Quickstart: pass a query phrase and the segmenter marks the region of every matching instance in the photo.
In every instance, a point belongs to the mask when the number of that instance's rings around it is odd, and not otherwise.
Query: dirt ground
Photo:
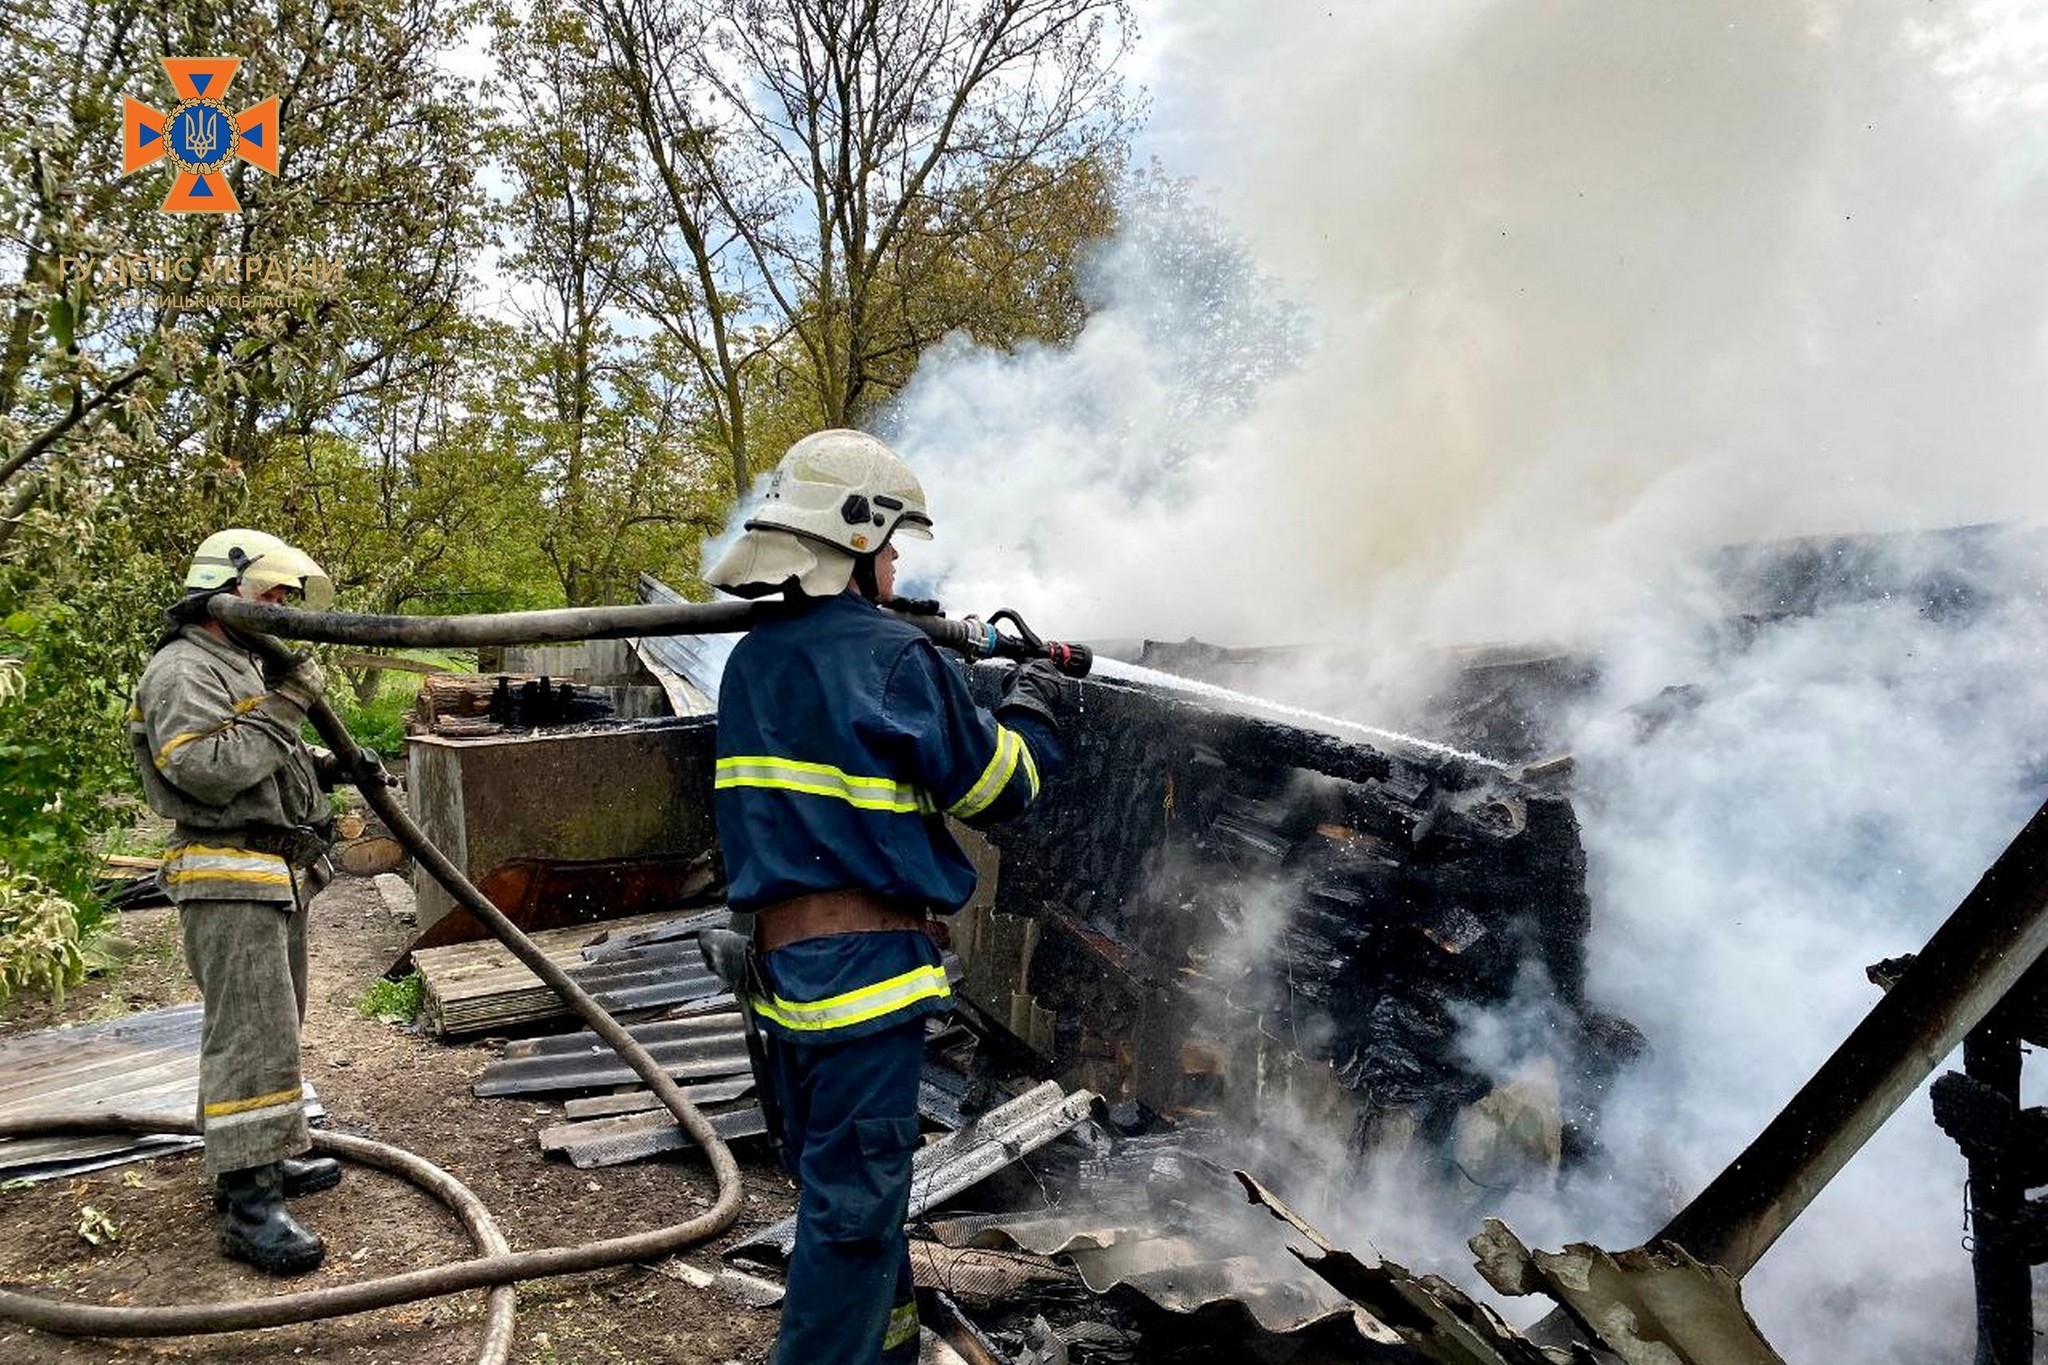
[[[457,1175],[486,1202],[515,1250],[573,1243],[682,1220],[708,1206],[714,1186],[701,1160],[651,1161],[584,1172],[541,1156],[535,1134],[563,1117],[560,1104],[472,1097],[469,1084],[495,1054],[491,1045],[449,1046],[361,1015],[356,1003],[407,943],[411,930],[393,919],[369,882],[343,876],[315,898],[310,913],[311,992],[302,1050],[304,1070],[327,1109],[330,1127],[410,1149]],[[294,1214],[328,1244],[327,1264],[310,1276],[279,1282],[216,1255],[209,1192],[196,1152],[0,1192],[0,1285],[99,1303],[146,1304],[236,1299],[350,1282],[466,1257],[469,1241],[444,1207],[392,1177],[352,1167],[338,1189],[293,1201]],[[521,1284],[514,1361],[524,1365],[717,1365],[765,1360],[777,1315],[698,1290],[650,1266]],[[66,1340],[0,1322],[0,1360],[15,1365],[167,1359],[234,1362],[286,1360],[322,1365],[452,1365],[473,1359],[484,1295],[472,1293],[342,1319],[255,1332],[136,1341]],[[60,1008],[20,1000],[0,1021],[0,1036],[108,1017],[199,998],[182,966],[174,914],[161,910],[130,913],[116,930],[139,944],[123,971],[75,990]],[[748,1195],[740,1223],[722,1239],[681,1259],[709,1271],[723,1246],[792,1211],[793,1193],[762,1152],[740,1149]],[[79,1236],[80,1210],[104,1209],[118,1227],[119,1242],[94,1248]]]

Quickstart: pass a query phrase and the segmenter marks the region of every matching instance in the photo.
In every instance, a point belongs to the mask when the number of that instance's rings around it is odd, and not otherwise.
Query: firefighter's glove
[[[344,782],[360,785],[400,786],[396,775],[383,768],[379,756],[367,749],[358,749],[356,766],[351,770],[340,756],[316,746],[311,748],[316,778],[323,789],[330,790]]]
[[[999,718],[1008,713],[1025,714],[1040,721],[1058,734],[1061,714],[1069,708],[1068,683],[1049,659],[1036,658],[1020,662],[1008,675],[994,712]]]
[[[367,749],[359,749],[357,766],[350,779],[360,785],[379,785],[389,788],[398,788],[402,783],[398,776],[382,766],[380,756]]]
[[[323,694],[326,686],[324,672],[314,657],[307,655],[297,661],[295,665],[267,677],[272,690],[304,711],[310,712]]]
[[[730,929],[708,929],[699,931],[698,940],[700,951],[706,966],[714,976],[737,994],[742,994],[747,968],[747,956],[751,949],[751,939]]]

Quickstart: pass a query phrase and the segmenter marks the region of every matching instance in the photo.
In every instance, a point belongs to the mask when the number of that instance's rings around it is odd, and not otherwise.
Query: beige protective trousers
[[[302,1098],[298,1035],[307,1001],[306,912],[294,903],[195,899],[178,906],[186,960],[202,991],[204,1006],[200,1059],[199,1119],[204,1135],[204,1170],[211,1175],[263,1165],[305,1152],[311,1144]]]

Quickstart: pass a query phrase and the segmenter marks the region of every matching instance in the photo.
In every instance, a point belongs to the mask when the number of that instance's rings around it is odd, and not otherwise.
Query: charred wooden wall
[[[1458,1012],[1540,995],[1569,1131],[1588,1136],[1594,1097],[1631,1033],[1584,1006],[1587,900],[1578,823],[1564,794],[1520,783],[1499,768],[1421,746],[1383,750],[1251,716],[1212,710],[1168,691],[1097,679],[1082,685],[1082,713],[1067,729],[1068,762],[1031,815],[991,833],[1002,860],[994,896],[965,924],[970,997],[1082,1082],[1160,1109],[1260,1113],[1280,1099],[1309,1114],[1357,1124],[1367,1138],[1391,1121],[1421,1137],[1444,1137],[1457,1111],[1492,1087],[1460,1050]],[[978,670],[977,687],[992,691],[991,670]]]

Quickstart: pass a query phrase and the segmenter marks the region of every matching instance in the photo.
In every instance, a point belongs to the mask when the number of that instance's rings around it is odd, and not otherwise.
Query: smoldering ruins
[[[1067,770],[1053,780],[1041,814],[991,834],[1001,868],[957,931],[970,997],[1005,1020],[1051,1066],[1141,1112],[1211,1118],[1244,1135],[1318,1129],[1360,1158],[1409,1146],[1442,1152],[1495,1086],[1461,1051],[1460,1018],[1502,1005],[1521,991],[1547,1001],[1550,1029],[1523,1085],[1549,1093],[1535,1122],[1545,1137],[1521,1156],[1541,1166],[1587,1159],[1597,1148],[1598,1095],[1641,1042],[1630,1025],[1588,1007],[1585,994],[1586,864],[1569,798],[1558,785],[1444,746],[1389,737],[1376,747],[1213,706],[1151,683],[1113,678],[1086,683]]]
[[[1646,673],[1615,636],[1579,648],[1464,651],[1396,733],[1110,660],[1077,689],[1070,761],[1034,813],[973,845],[983,886],[953,929],[959,1023],[932,1035],[924,1113],[937,1133],[913,1212],[927,1279],[1009,1359],[1193,1359],[1225,1338],[1245,1349],[1484,1361],[1549,1359],[1474,1295],[1473,1263],[1499,1291],[1557,1295],[1590,1336],[1618,1349],[1614,1314],[1645,1277],[1684,1286],[1659,1331],[1730,1333],[1768,1353],[1736,1282],[1799,1212],[1763,1227],[1728,1212],[1806,1159],[1782,1144],[1704,1214],[1690,1192],[1723,1187],[1820,1053],[1757,1047],[1787,1014],[1730,986],[1729,961],[1781,991],[1842,997],[1850,1021],[1921,992],[1894,962],[1879,997],[1862,966],[1916,948],[2048,785],[2040,721],[1993,703],[2031,654],[1983,653],[2016,635],[2042,638],[2041,536],[1983,527],[1937,535],[1800,541],[1713,556],[1700,567],[1718,605],[1678,670]],[[759,1134],[728,998],[692,956],[690,936],[721,915],[709,828],[707,716],[422,739],[421,789],[489,793],[504,824],[502,771],[664,800],[620,825],[523,824],[532,856],[485,879],[550,923],[580,974],[661,1047],[736,1140]],[[1683,899],[1637,905],[1621,894],[1644,865],[1613,831],[1647,814],[1691,840],[1712,839],[1731,891],[1763,885],[1731,848],[1758,835],[1700,801],[1706,789],[1785,830],[1809,861],[1776,876],[1855,870],[1855,894],[1873,894],[1872,847],[1901,853],[1924,817],[1915,792],[1849,826],[1786,775],[1815,779],[1787,736],[1835,714],[1907,716],[1961,695],[1979,699],[1968,728],[1944,736],[1945,758],[1987,774],[1984,841],[1882,893],[1903,909],[1870,951],[1795,962],[1753,952],[1737,933],[1703,948]],[[641,1096],[592,1094],[620,1080],[572,1036],[514,1044],[478,1083],[479,1094],[574,1095],[541,1147],[581,1167],[682,1150],[680,1130]],[[2003,1133],[2032,1131],[2002,1061],[1974,1065],[1883,1131],[1936,1134],[1933,1166],[1885,1173],[1887,1212],[1955,1196],[1962,1183],[1921,1173],[1970,1162],[2010,1170]],[[509,1019],[516,992],[429,931],[415,960],[428,970],[429,1015],[451,1033]],[[1122,652],[1240,683],[1274,661],[1307,680],[1309,653],[1152,642]],[[695,708],[717,687],[715,649],[643,641],[639,663]],[[1760,764],[1679,791],[1644,776],[1725,746],[1730,715]],[[1814,639],[1894,629],[1866,678],[1812,649]],[[1827,882],[1770,893],[1775,913],[1836,915],[1847,901]],[[1666,1220],[1697,1235],[1618,1254],[1575,1245],[1566,1259],[1528,1247],[1589,1237],[1628,1247]],[[1977,1211],[2006,1281],[2026,1246],[1993,1233],[2017,1206],[2000,1193]],[[785,1227],[733,1250],[772,1271],[787,1250]],[[1961,1336],[1968,1308],[1952,1306],[1920,1340]],[[1752,1096],[1721,1081],[1713,1066],[1772,1078]],[[1884,1122],[1836,1119],[1852,1153]],[[1966,1256],[1928,1259],[1952,1285],[1973,1273]],[[609,861],[542,839],[608,840]],[[1697,1248],[1733,1246],[1732,1273]],[[1809,1264],[1855,1255],[1829,1242]],[[1783,713],[1759,731],[1757,699]],[[649,914],[592,928],[592,915]],[[1674,1086],[1673,1059],[1700,1079]]]

